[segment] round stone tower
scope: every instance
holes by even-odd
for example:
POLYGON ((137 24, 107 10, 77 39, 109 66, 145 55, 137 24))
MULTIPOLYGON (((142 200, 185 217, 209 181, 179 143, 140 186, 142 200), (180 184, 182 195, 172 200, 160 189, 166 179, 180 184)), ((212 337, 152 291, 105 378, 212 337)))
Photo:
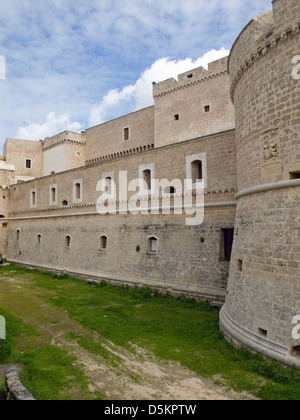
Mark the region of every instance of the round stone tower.
POLYGON ((229 340, 287 364, 300 366, 300 181, 300 39, 299 35, 300 19, 300 9, 299 0, 273 0, 273 10, 253 19, 241 33, 232 48, 229 60, 229 70, 231 81, 231 93, 236 115, 237 166, 238 180, 237 209, 234 241, 226 303, 222 309, 220 317, 222 331, 229 340))

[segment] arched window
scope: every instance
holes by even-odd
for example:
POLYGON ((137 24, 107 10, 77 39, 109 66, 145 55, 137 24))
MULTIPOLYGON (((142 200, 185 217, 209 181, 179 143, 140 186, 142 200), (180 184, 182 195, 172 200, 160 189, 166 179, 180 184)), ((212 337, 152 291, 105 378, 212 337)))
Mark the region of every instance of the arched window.
POLYGON ((106 236, 101 236, 100 241, 100 245, 101 249, 107 249, 107 242, 108 240, 106 236))
POLYGON ((81 185, 80 183, 76 183, 75 186, 75 195, 77 200, 80 200, 81 196, 81 185))
POLYGON ((65 237, 65 244, 66 248, 70 248, 71 242, 71 238, 69 235, 65 237))
POLYGON ((176 190, 175 187, 171 186, 172 187, 167 187, 164 192, 166 194, 176 194, 176 190))
POLYGON ((69 201, 65 200, 62 202, 62 206, 68 206, 68 202, 69 201))
POLYGON ((31 201, 32 207, 35 207, 36 205, 36 190, 32 190, 31 195, 31 201))
POLYGON ((107 194, 111 194, 112 190, 112 178, 110 177, 106 177, 105 180, 105 187, 107 194))
POLYGON ((83 181, 82 179, 78 179, 73 181, 73 202, 77 204, 82 202, 83 198, 83 181))
POLYGON ((196 161, 193 161, 191 165, 192 165, 192 180, 193 184, 195 184, 197 180, 202 180, 203 178, 203 170, 202 161, 198 160, 194 160, 196 161))
POLYGON ((56 188, 52 188, 51 191, 51 199, 52 203, 56 202, 56 188))
POLYGON ((149 238, 148 242, 149 250, 150 253, 156 253, 158 249, 158 239, 154 237, 150 237, 152 238, 149 238))
POLYGON ((37 240, 38 245, 41 245, 42 236, 43 235, 39 234, 38 233, 37 240))
POLYGON ((4 215, 0 215, 0 219, 4 219, 6 217, 4 215))
POLYGON ((151 170, 149 169, 147 169, 143 171, 143 179, 146 184, 147 187, 145 187, 149 190, 151 190, 151 170))

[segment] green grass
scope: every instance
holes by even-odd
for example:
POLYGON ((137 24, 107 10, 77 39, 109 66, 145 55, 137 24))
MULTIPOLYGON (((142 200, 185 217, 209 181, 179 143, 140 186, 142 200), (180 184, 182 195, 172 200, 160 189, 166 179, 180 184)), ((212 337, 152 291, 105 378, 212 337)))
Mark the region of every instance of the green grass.
MULTIPOLYGON (((75 398, 79 399, 88 397, 87 386, 88 388, 87 380, 81 371, 73 365, 77 361, 72 357, 68 355, 66 351, 43 342, 41 336, 30 326, 4 309, 0 308, 1 315, 5 317, 7 330, 7 340, 0 340, 0 364, 16 363, 24 366, 24 370, 20 379, 24 386, 39 400, 66 400, 75 398), (73 394, 72 388, 76 389, 76 393, 73 394)), ((1 382, 3 390, 4 388, 3 377, 1 382)))
MULTIPOLYGON (((68 315, 87 329, 98 333, 118 346, 122 346, 132 351, 132 343, 151 351, 159 359, 175 361, 204 377, 209 378, 220 375, 226 380, 226 384, 237 391, 245 391, 265 400, 300 400, 300 373, 295 369, 287 369, 276 363, 267 361, 260 356, 254 356, 242 350, 235 349, 224 339, 219 330, 219 310, 213 308, 207 303, 198 303, 192 300, 177 299, 169 296, 163 296, 147 288, 140 289, 136 288, 132 289, 111 286, 103 282, 99 285, 89 285, 82 281, 67 277, 12 267, 6 267, 5 271, 12 270, 15 276, 31 273, 29 287, 48 303, 67 311, 68 315)), ((84 338, 73 336, 74 340, 94 354, 101 354, 104 358, 109 356, 104 347, 84 338)), ((22 357, 23 363, 33 371, 34 357, 22 357)), ((58 366, 57 373, 67 367, 64 363, 58 366)), ((57 364, 54 353, 51 358, 52 365, 57 364)))

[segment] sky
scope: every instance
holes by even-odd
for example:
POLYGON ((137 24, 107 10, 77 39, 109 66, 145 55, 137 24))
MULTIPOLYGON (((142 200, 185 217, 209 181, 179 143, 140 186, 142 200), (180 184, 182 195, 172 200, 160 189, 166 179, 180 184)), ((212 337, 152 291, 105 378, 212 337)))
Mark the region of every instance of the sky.
POLYGON ((246 24, 254 17, 272 8, 270 0, 32 0, 0 0, 0 152, 7 137, 40 140, 66 130, 78 132, 153 104, 152 91, 152 81, 159 82, 187 71, 228 55, 232 44, 246 24))

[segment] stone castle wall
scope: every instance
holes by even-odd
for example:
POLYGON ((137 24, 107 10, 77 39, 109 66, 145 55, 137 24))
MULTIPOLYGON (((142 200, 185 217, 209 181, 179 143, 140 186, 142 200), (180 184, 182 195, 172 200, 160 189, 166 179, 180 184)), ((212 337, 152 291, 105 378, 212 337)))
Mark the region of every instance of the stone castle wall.
POLYGON ((230 271, 227 300, 221 315, 221 326, 226 335, 234 341, 261 352, 286 363, 300 365, 299 357, 293 356, 299 343, 292 338, 292 319, 299 313, 300 287, 299 283, 300 207, 300 145, 299 137, 300 127, 300 83, 292 77, 292 58, 299 53, 299 37, 300 9, 298 0, 276 0, 274 4, 275 20, 270 21, 270 12, 251 21, 234 44, 229 60, 229 69, 231 80, 231 94, 235 105, 237 150, 238 201, 235 228, 235 236, 230 271))
POLYGON ((183 141, 232 129, 235 127, 234 114, 234 108, 230 99, 229 90, 229 78, 227 70, 227 57, 214 63, 210 63, 207 70, 201 67, 178 76, 178 80, 171 79, 154 85, 153 91, 155 103, 155 146, 158 147, 183 141))
POLYGON ((154 107, 149 107, 133 113, 105 123, 88 129, 86 131, 86 140, 87 144, 86 149, 86 159, 89 164, 92 159, 101 158, 110 155, 127 151, 128 150, 153 145, 154 143, 154 107), (128 137, 125 137, 125 130, 128 130, 128 137))
MULTIPOLYGON (((220 260, 220 253, 222 230, 233 228, 235 213, 236 178, 235 171, 235 140, 234 131, 229 131, 218 135, 170 146, 69 171, 15 186, 11 192, 11 215, 8 252, 9 260, 34 266, 64 270, 88 277, 102 278, 128 284, 143 284, 158 288, 173 289, 174 293, 188 294, 219 302, 224 302, 229 262, 220 260), (140 178, 140 168, 151 167, 155 174, 155 179, 186 179, 187 157, 196 153, 206 154, 207 164, 207 188, 205 194, 205 222, 199 226, 185 226, 186 214, 178 215, 171 209, 171 215, 163 215, 161 209, 157 215, 133 215, 128 212, 121 214, 99 215, 96 210, 96 203, 100 193, 96 190, 97 182, 108 175, 115 180, 119 191, 118 179, 119 171, 127 171, 129 181, 140 178), (149 252, 148 241, 151 236, 158 238, 158 252, 154 254, 149 252), (74 199, 74 183, 81 182, 81 200, 74 199), (57 204, 51 205, 51 190, 57 188, 57 204), (100 237, 107 236, 107 249, 101 249, 100 237), (32 208, 30 194, 35 191, 36 207, 32 208), (66 246, 65 237, 70 236, 70 247, 66 246)), ((145 206, 147 201, 142 200, 140 205, 145 206)), ((156 206, 163 207, 161 199, 156 206)), ((128 193, 128 201, 133 193, 128 193)))

